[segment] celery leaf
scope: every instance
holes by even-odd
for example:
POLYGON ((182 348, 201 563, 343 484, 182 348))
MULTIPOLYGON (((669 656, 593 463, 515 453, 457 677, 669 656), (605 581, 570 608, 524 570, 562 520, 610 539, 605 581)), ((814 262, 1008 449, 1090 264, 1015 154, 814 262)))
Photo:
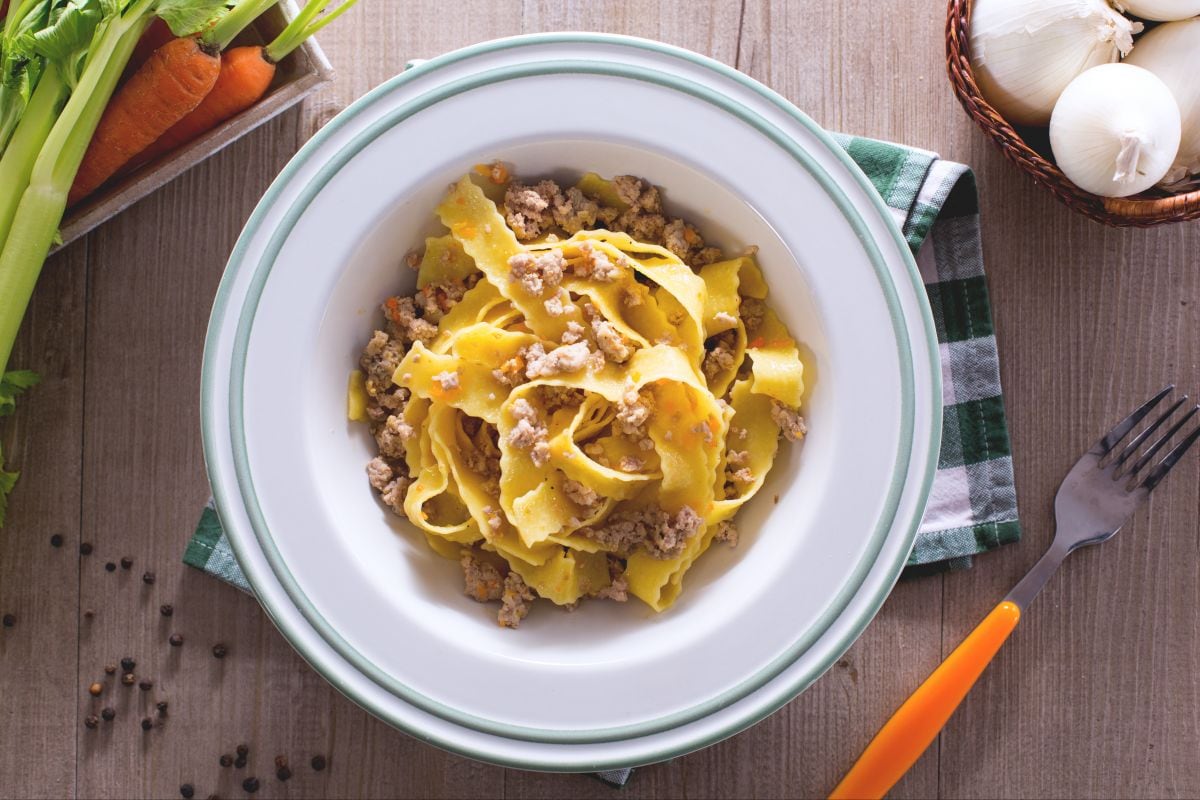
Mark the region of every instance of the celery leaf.
POLYGON ((158 16, 166 23, 174 34, 180 37, 193 35, 205 29, 227 11, 227 0, 159 0, 156 11, 158 16))
POLYGON ((26 370, 5 372, 0 380, 0 416, 6 416, 11 414, 15 408, 16 397, 24 391, 36 385, 40 379, 36 373, 26 370))

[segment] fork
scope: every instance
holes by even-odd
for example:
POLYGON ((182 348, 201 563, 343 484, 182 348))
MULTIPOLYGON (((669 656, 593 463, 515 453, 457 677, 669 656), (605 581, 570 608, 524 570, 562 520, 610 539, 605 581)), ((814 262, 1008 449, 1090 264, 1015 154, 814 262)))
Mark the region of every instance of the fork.
POLYGON ((1169 385, 1115 426, 1077 461, 1062 483, 1055 498, 1056 534, 1048 550, 1026 575, 890 718, 831 794, 830 800, 880 798, 899 780, 931 744, 1019 621, 1021 615, 1071 551, 1112 538, 1200 437, 1200 426, 1186 436, 1155 464, 1153 460, 1200 410, 1196 405, 1173 424, 1138 456, 1138 452, 1189 399, 1184 395, 1118 451, 1119 445, 1176 388, 1169 385))

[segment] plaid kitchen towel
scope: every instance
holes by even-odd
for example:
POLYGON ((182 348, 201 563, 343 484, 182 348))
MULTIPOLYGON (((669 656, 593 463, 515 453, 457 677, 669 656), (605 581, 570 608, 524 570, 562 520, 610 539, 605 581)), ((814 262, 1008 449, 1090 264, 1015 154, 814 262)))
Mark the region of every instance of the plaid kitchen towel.
MULTIPOLYGON (((1020 538, 1015 490, 988 291, 982 261, 976 188, 973 174, 966 166, 942 160, 934 153, 868 139, 839 135, 835 138, 864 171, 886 203, 916 257, 937 329, 943 378, 943 435, 939 463, 926 510, 909 562, 910 573, 969 567, 973 556, 1020 538)), ((184 562, 250 592, 211 503, 205 510, 184 554, 184 562)), ((620 786, 628 780, 631 769, 596 773, 603 781, 620 786)))

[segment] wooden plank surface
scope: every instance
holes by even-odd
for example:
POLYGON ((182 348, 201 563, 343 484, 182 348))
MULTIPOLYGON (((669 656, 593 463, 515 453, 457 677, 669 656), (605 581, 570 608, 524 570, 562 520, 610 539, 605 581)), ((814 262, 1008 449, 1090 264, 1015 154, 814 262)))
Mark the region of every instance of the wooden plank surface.
MULTIPOLYGON (((1200 224, 1145 231, 1109 231, 1070 213, 1010 168, 960 111, 942 72, 942 7, 916 9, 901 0, 646 2, 465 2, 365 0, 320 36, 338 76, 334 84, 56 256, 47 266, 13 363, 42 371, 47 380, 0 430, 9 460, 25 472, 0 542, 0 612, 17 614, 17 626, 0 630, 0 735, 0 797, 171 797, 188 781, 199 796, 243 797, 242 780, 255 775, 263 797, 608 797, 613 791, 590 777, 541 775, 481 765, 422 745, 380 723, 337 694, 295 654, 249 597, 183 567, 178 557, 206 495, 198 426, 198 369, 209 305, 229 249, 262 190, 301 143, 353 99, 416 59, 493 37, 540 30, 605 30, 656 38, 714 56, 775 88, 828 128, 920 145, 976 168, 982 196, 985 255, 992 289, 1024 528, 1023 542, 982 558, 972 571, 902 582, 858 644, 810 690, 763 724, 705 751, 639 771, 624 794, 634 797, 815 797, 827 792, 895 706, 1032 564, 1053 533, 1050 499, 1073 455, 1110 422, 1168 380, 1200 392, 1200 224), (152 688, 125 687, 102 669, 127 655, 152 688), (251 748, 246 768, 221 768, 217 758, 243 742, 251 748), (118 716, 92 732, 82 720, 107 704, 118 716), (295 776, 285 784, 274 777, 274 756, 287 755, 295 776), (317 774, 307 764, 314 754, 326 755, 330 768, 317 774), (96 548, 88 558, 77 555, 81 537, 96 548), (94 679, 105 685, 99 700, 85 690, 94 679), (221 661, 210 653, 218 641, 230 651, 221 661), (132 568, 103 569, 125 555, 132 568), (167 645, 174 631, 185 636, 182 648, 167 645), (55 531, 65 538, 60 551, 48 544, 55 531)), ((937 743, 892 794, 897 797, 1187 797, 1200 795, 1200 463, 1193 458, 1116 541, 1071 557, 937 743)))

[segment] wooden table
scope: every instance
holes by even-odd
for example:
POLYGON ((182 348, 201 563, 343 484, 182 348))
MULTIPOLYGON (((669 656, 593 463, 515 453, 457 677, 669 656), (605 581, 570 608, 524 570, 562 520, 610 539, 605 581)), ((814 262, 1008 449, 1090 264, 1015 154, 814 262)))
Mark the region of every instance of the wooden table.
MULTIPOLYGON (((1052 536, 1051 496, 1074 456, 1111 421, 1169 380, 1200 392, 1200 224, 1143 231, 1106 229, 1069 212, 1008 165, 959 109, 943 73, 942 4, 878 0, 810 2, 593 2, 366 0, 320 36, 339 78, 312 100, 247 137, 52 259, 44 271, 12 363, 40 371, 45 381, 0 429, 9 463, 24 470, 0 544, 0 611, 18 618, 0 637, 0 796, 172 797, 189 781, 199 796, 243 797, 242 779, 258 775, 264 797, 409 796, 610 797, 613 791, 591 777, 540 775, 482 765, 425 746, 377 721, 336 693, 297 656, 251 598, 180 564, 181 550, 208 495, 199 437, 199 367, 209 306, 233 241, 263 190, 300 144, 347 103, 402 68, 404 62, 493 37, 543 30, 605 30, 656 38, 706 53, 768 83, 829 128, 919 145, 975 167, 982 194, 984 244, 993 297, 1024 528, 1022 543, 980 558, 971 571, 902 582, 857 645, 810 690, 763 724, 705 751, 639 771, 625 794, 634 797, 784 797, 828 792, 888 714, 1035 560, 1052 536), (148 692, 111 685, 98 703, 86 688, 126 654, 155 685, 148 692), (162 698, 170 702, 166 724, 144 735, 138 724, 162 698), (251 749, 246 769, 221 768, 217 758, 244 741, 251 749), (85 729, 84 717, 108 703, 119 715, 99 730, 85 729), (288 755, 296 775, 284 785, 274 778, 274 756, 288 755), (320 752, 330 768, 314 774, 307 762, 320 752), (218 640, 230 648, 224 661, 209 654, 218 640), (186 637, 180 649, 166 644, 173 631, 186 637), (132 569, 104 570, 127 555, 132 569), (92 556, 78 556, 80 542, 93 543, 92 556)), ((934 746, 895 790, 895 797, 1200 796, 1200 459, 1192 457, 1115 541, 1072 557, 934 746)))

